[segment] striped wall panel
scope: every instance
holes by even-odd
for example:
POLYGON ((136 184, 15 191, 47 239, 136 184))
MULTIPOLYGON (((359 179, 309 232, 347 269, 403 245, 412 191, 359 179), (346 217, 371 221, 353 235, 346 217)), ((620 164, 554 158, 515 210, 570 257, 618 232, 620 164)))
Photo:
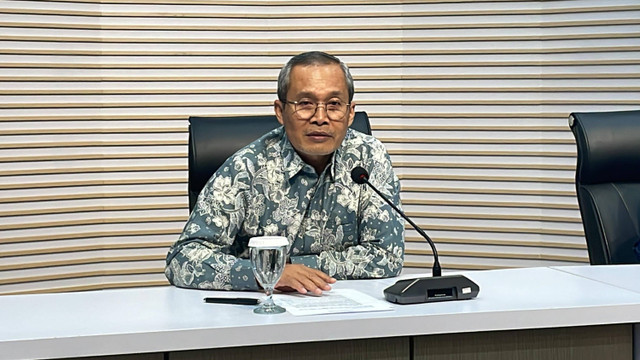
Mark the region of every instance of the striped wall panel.
MULTIPOLYGON (((401 182, 404 210, 436 240, 445 271, 587 263, 588 259, 573 183, 576 148, 566 120, 571 111, 622 110, 640 108, 640 4, 636 1, 474 1, 452 0, 416 1, 273 1, 70 0, 64 1, 0 1, 0 293, 69 291, 120 287, 164 285, 163 260, 169 245, 176 239, 187 217, 187 118, 191 115, 271 114, 279 68, 289 57, 306 50, 325 50, 348 62, 356 81, 356 109, 369 112, 375 135, 386 144, 401 182)), ((407 228, 406 272, 427 272, 432 260, 429 250, 414 230, 407 228)))

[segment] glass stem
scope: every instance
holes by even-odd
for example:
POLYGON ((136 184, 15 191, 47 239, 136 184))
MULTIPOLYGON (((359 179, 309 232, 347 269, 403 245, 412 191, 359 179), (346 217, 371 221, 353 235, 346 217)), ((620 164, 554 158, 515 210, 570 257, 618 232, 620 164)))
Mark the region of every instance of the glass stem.
POLYGON ((265 288, 265 292, 267 296, 266 300, 264 305, 267 307, 271 307, 274 304, 272 298, 273 289, 269 287, 270 288, 265 288))

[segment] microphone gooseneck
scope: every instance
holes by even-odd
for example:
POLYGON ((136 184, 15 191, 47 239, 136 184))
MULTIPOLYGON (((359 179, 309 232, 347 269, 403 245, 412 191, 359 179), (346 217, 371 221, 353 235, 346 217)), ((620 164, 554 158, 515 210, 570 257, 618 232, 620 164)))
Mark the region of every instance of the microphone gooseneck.
POLYGON ((368 181, 369 175, 367 171, 362 167, 358 166, 351 171, 351 177, 353 181, 359 184, 366 184, 375 192, 401 216, 425 239, 431 247, 434 259, 434 262, 432 270, 432 276, 437 277, 441 276, 441 267, 439 261, 438 254, 434 243, 430 237, 418 226, 404 214, 404 212, 397 207, 375 187, 368 181))

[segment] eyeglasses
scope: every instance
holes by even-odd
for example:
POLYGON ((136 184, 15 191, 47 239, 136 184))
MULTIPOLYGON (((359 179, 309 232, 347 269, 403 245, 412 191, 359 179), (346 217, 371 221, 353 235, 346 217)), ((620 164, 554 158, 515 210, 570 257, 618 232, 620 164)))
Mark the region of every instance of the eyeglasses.
POLYGON ((310 100, 305 100, 295 101, 285 100, 284 102, 294 106, 294 113, 298 116, 300 120, 310 120, 316 113, 318 108, 323 104, 328 118, 333 121, 339 121, 343 120, 350 104, 349 103, 345 103, 339 99, 333 99, 326 102, 317 102, 310 100))

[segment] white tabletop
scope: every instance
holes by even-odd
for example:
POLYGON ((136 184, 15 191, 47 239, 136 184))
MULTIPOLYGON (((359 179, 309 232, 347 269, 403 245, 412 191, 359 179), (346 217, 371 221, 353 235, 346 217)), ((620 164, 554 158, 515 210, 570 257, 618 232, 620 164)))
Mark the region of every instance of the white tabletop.
MULTIPOLYGON (((252 306, 207 304, 202 301, 205 296, 232 295, 261 297, 259 293, 238 293, 191 290, 168 287, 111 290, 58 294, 0 296, 0 354, 6 359, 22 359, 42 357, 64 357, 171 351, 253 345, 466 332, 640 322, 640 293, 552 268, 527 268, 519 269, 470 272, 464 274, 481 286, 477 299, 413 305, 393 305, 393 311, 295 317, 288 313, 276 315, 255 315, 252 306)), ((383 289, 399 279, 340 281, 334 287, 355 289, 383 300, 383 289)))
POLYGON ((640 293, 640 264, 633 264, 631 265, 612 265, 590 266, 589 265, 579 266, 553 267, 555 269, 569 273, 586 278, 598 281, 636 292, 640 293))

